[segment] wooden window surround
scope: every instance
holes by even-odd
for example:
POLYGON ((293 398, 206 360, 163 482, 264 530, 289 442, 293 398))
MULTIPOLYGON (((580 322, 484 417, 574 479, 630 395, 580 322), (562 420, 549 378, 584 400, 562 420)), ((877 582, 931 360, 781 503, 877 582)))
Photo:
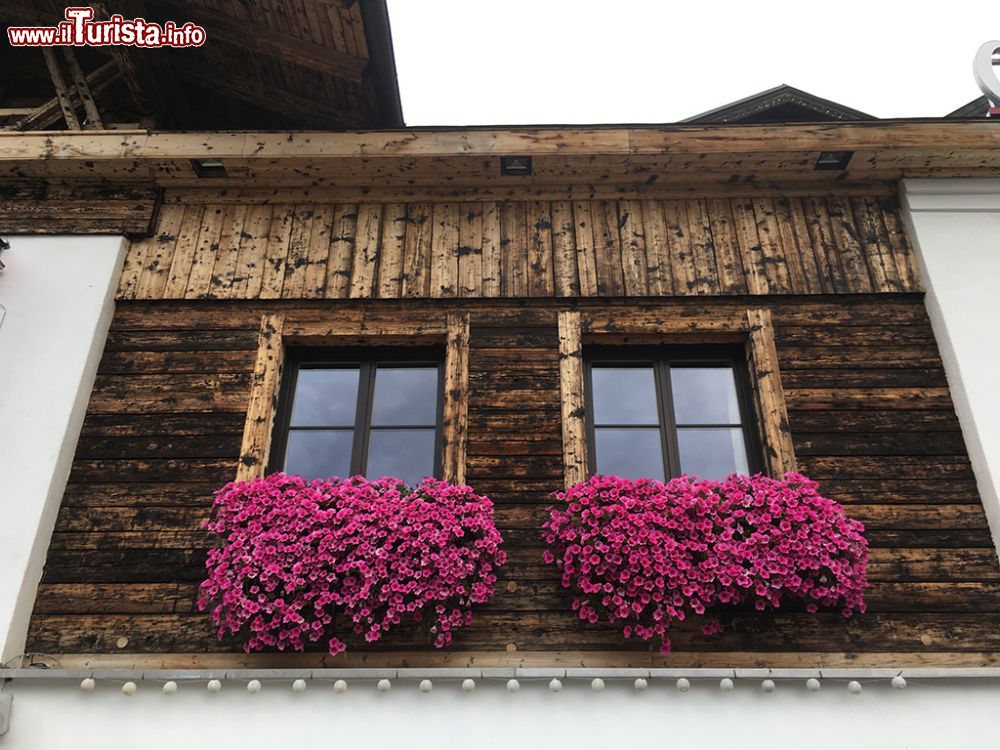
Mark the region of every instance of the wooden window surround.
POLYGON ((694 317, 651 311, 634 311, 609 314, 561 310, 558 317, 564 472, 566 487, 585 480, 590 474, 583 347, 587 344, 661 345, 666 344, 742 344, 745 348, 755 414, 763 450, 764 470, 769 476, 778 477, 797 468, 778 365, 771 313, 767 308, 751 308, 742 313, 694 317))
POLYGON ((412 346, 445 345, 443 415, 441 430, 441 476, 446 481, 461 484, 465 483, 468 412, 468 366, 469 316, 465 314, 446 314, 437 319, 414 321, 372 322, 356 315, 347 315, 342 319, 298 318, 295 312, 266 313, 262 316, 256 357, 236 479, 243 481, 263 476, 270 462, 273 430, 278 409, 286 347, 395 346, 412 346))

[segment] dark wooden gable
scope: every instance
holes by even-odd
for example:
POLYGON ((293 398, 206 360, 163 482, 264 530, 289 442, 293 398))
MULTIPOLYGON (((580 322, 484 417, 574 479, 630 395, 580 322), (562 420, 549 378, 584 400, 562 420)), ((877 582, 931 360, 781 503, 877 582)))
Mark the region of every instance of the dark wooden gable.
POLYGON ((686 119, 681 122, 694 123, 740 123, 749 124, 873 120, 878 119, 865 113, 814 95, 783 83, 779 86, 686 119))

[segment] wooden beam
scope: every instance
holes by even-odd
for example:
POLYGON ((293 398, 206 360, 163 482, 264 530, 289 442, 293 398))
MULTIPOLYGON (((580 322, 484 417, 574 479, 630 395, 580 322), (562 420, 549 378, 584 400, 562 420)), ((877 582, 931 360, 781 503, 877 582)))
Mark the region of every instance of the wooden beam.
POLYGON ((280 314, 269 314, 262 315, 258 343, 258 349, 241 446, 240 459, 236 474, 237 481, 247 481, 264 475, 270 456, 270 446, 281 380, 284 352, 282 337, 285 318, 280 314))
MULTIPOLYGON (((59 98, 55 97, 34 109, 25 117, 9 126, 11 130, 19 131, 40 130, 46 129, 56 122, 62 116, 59 98)), ((85 81, 93 97, 99 98, 121 79, 121 74, 116 65, 113 61, 109 61, 86 76, 85 81)))
POLYGON ((583 357, 582 352, 581 315, 575 311, 560 311, 558 317, 559 356, 564 476, 566 488, 585 480, 589 474, 586 434, 583 357))
POLYGON ((93 96, 76 56, 75 50, 71 47, 63 47, 62 52, 67 64, 68 69, 73 80, 77 94, 83 105, 90 127, 95 127, 99 129, 103 129, 101 118, 93 96))
POLYGON ((447 315, 447 335, 445 369, 445 390, 443 424, 444 453, 443 458, 443 479, 454 484, 466 484, 466 450, 468 426, 469 392, 469 353, 470 317, 468 313, 447 315))
POLYGON ((47 47, 42 49, 43 56, 56 92, 56 96, 64 119, 70 130, 80 130, 81 126, 74 109, 66 83, 53 49, 47 47))
POLYGON ((781 478, 787 472, 798 471, 779 368, 771 312, 765 308, 752 308, 747 311, 749 334, 748 361, 764 452, 766 472, 772 477, 781 478))

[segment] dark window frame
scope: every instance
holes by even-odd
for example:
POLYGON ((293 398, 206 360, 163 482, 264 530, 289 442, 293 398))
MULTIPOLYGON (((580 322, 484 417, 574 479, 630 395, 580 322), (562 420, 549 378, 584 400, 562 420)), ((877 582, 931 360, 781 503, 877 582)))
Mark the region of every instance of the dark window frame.
MULTIPOLYGON (((396 347, 351 346, 337 347, 300 347, 287 349, 278 401, 268 473, 282 471, 285 463, 295 387, 301 369, 310 369, 358 367, 359 371, 358 400, 356 405, 349 476, 364 475, 368 464, 371 433, 373 429, 407 429, 407 425, 381 425, 373 427, 371 423, 374 401, 375 373, 380 364, 395 367, 419 366, 436 368, 438 381, 434 429, 434 456, 433 477, 440 479, 443 474, 443 418, 445 394, 445 370, 446 352, 443 346, 396 347)), ((318 426, 295 429, 331 429, 318 426)), ((424 425, 411 427, 426 429, 424 425)))
MULTIPOLYGON (((737 345, 690 345, 676 344, 654 345, 627 345, 597 344, 583 347, 588 474, 592 476, 597 473, 596 434, 592 373, 594 366, 629 367, 644 365, 653 366, 661 447, 666 481, 681 475, 679 454, 678 425, 676 421, 669 372, 671 367, 708 367, 724 365, 733 367, 736 384, 736 393, 749 473, 754 474, 764 470, 762 446, 759 435, 745 347, 737 345)), ((702 428, 723 427, 731 428, 735 425, 700 424, 696 425, 679 425, 702 428)), ((622 427, 633 428, 653 425, 629 424, 622 427)))

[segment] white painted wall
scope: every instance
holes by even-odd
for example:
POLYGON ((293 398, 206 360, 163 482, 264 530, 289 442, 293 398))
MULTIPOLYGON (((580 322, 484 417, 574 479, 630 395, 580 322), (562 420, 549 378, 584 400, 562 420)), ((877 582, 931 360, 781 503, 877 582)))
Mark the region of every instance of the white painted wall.
POLYGON ((127 243, 121 236, 17 236, 7 238, 12 247, 2 256, 7 268, 0 273, 0 304, 5 310, 0 326, 0 649, 0 663, 22 653, 29 618, 52 531, 114 307, 114 297, 127 243))
POLYGON ((1000 179, 908 179, 903 182, 903 199, 906 219, 927 289, 926 303, 945 367, 949 384, 995 543, 1000 550, 1000 179))
POLYGON ((629 682, 609 682, 605 691, 594 695, 585 681, 569 685, 559 694, 550 693, 543 684, 525 681, 519 693, 507 694, 502 682, 484 683, 472 693, 464 694, 456 681, 436 683, 433 693, 421 694, 413 681, 396 681, 391 692, 378 695, 372 683, 353 682, 345 695, 336 695, 329 681, 312 685, 304 695, 292 694, 288 683, 266 683, 261 693, 250 696, 241 683, 227 682, 221 693, 209 694, 203 684, 181 686, 177 695, 165 696, 156 684, 143 681, 136 696, 124 697, 116 685, 102 683, 94 693, 84 693, 71 681, 14 681, 5 688, 14 696, 10 732, 0 739, 0 747, 21 750, 140 748, 144 750, 214 748, 348 748, 360 750, 526 749, 561 750, 676 748, 852 750, 995 747, 1000 733, 1000 683, 996 681, 913 680, 905 690, 894 690, 883 680, 866 684, 862 695, 849 695, 842 682, 827 682, 819 693, 808 693, 801 682, 780 684, 774 694, 763 694, 757 680, 739 681, 733 693, 720 692, 717 679, 695 683, 690 693, 680 694, 669 680, 653 681, 645 693, 636 693, 629 682))

